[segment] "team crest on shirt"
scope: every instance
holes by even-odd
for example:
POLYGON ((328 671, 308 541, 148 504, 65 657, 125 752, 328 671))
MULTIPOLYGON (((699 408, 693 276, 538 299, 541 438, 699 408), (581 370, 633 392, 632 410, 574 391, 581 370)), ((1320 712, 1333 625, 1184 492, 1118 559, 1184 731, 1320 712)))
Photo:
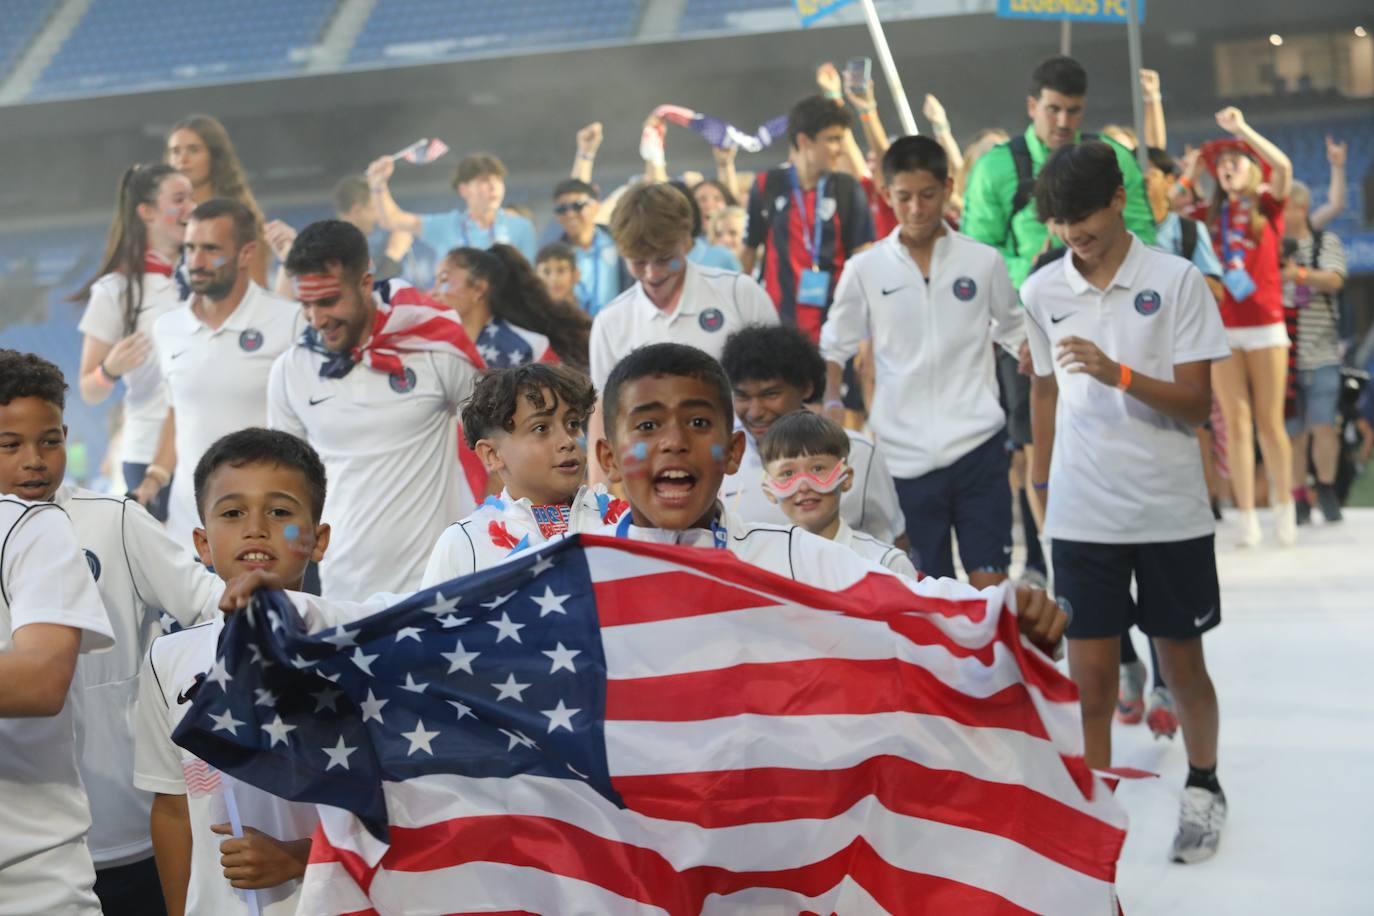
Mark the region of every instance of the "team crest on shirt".
POLYGON ((417 381, 417 377, 413 369, 405 367, 402 373, 393 374, 389 376, 389 383, 392 390, 399 394, 404 394, 410 392, 416 387, 417 381))
POLYGON ((88 548, 84 548, 83 550, 87 564, 94 580, 98 582, 101 574, 102 566, 98 556, 88 548))
POLYGON ((702 312, 699 317, 699 326, 704 330, 708 332, 715 332, 720 330, 724 326, 725 318, 722 312, 718 309, 714 308, 710 308, 702 312))
POLYGON ((834 217, 837 207, 835 198, 825 197, 820 200, 817 206, 817 218, 822 221, 829 221, 834 217))
POLYGON ((971 301, 975 296, 977 292, 977 284, 971 277, 961 277, 955 280, 953 286, 953 293, 958 300, 965 302, 971 301))
POLYGON ((1150 316, 1159 311, 1162 301, 1160 294, 1153 290, 1144 290, 1136 295, 1134 302, 1135 311, 1144 316, 1150 316))
POLYGON ((262 346, 264 342, 264 336, 258 329, 248 329, 241 332, 238 342, 240 347, 243 351, 251 353, 259 350, 262 346))

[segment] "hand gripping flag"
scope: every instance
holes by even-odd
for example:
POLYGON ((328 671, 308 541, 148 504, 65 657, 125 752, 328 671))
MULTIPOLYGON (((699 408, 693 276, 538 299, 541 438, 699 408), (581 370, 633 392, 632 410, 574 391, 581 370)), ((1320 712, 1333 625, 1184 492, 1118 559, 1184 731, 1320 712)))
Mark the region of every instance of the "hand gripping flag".
POLYGON ((719 118, 676 105, 662 105, 654 110, 654 116, 700 133, 713 147, 726 149, 738 147, 749 153, 758 153, 786 134, 787 115, 778 116, 763 123, 752 133, 746 132, 719 118))
POLYGON ((299 914, 525 911, 545 913, 1083 913, 1114 913, 1113 876, 1125 835, 1125 817, 1102 781, 1083 765, 1076 690, 1045 657, 1022 641, 1006 588, 977 594, 945 580, 910 584, 875 572, 845 592, 823 592, 743 564, 728 553, 579 535, 421 593, 362 620, 321 599, 263 592, 225 628, 216 664, 174 735, 177 743, 229 774, 280 796, 322 805, 299 914))
POLYGON ((410 163, 420 165, 432 163, 450 151, 448 145, 438 138, 421 138, 408 146, 390 155, 391 160, 402 159, 410 163))

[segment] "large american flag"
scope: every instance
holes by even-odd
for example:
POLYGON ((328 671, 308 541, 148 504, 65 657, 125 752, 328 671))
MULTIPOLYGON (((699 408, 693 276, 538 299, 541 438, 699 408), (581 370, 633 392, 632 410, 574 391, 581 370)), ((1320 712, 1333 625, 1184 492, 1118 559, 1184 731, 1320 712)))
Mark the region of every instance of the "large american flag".
POLYGON ((1083 764, 1076 691, 1043 655, 1021 640, 1006 589, 973 593, 934 579, 910 585, 877 572, 842 593, 823 592, 745 565, 729 553, 583 536, 557 542, 485 572, 419 593, 378 614, 311 636, 285 594, 262 593, 227 625, 216 662, 175 735, 177 742, 230 775, 283 797, 322 804, 300 914, 506 912, 571 913, 1114 913, 1114 870, 1125 836, 1125 816, 1102 781, 1083 764))

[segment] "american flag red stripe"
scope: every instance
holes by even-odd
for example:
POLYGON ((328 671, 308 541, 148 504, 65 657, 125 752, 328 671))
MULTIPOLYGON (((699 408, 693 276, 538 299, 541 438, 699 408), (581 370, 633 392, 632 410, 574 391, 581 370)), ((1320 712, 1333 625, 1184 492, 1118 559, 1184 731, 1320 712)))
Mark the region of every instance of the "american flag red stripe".
POLYGON ((401 373, 403 365, 398 355, 403 352, 427 351, 449 353, 461 356, 478 368, 485 368, 485 363, 463 328, 457 313, 430 298, 404 281, 394 279, 378 285, 383 291, 373 294, 376 305, 373 334, 357 357, 366 361, 372 368, 391 374, 401 373))
POLYGON ((221 775, 219 771, 208 763, 198 759, 183 760, 182 767, 189 798, 202 798, 219 792, 221 788, 221 775))
POLYGON ((829 912, 1113 913, 1115 865, 1125 838, 1125 818, 1105 784, 1084 766, 1076 694, 1067 678, 1021 639, 1006 588, 971 599, 967 590, 933 579, 911 586, 878 574, 837 595, 789 583, 716 553, 586 537, 608 674, 604 730, 612 783, 627 807, 621 810, 584 782, 527 774, 511 778, 477 778, 445 773, 383 784, 392 826, 388 848, 342 811, 321 816, 300 913, 389 912, 405 906, 438 912, 495 909, 538 912, 749 913, 763 910, 829 912))

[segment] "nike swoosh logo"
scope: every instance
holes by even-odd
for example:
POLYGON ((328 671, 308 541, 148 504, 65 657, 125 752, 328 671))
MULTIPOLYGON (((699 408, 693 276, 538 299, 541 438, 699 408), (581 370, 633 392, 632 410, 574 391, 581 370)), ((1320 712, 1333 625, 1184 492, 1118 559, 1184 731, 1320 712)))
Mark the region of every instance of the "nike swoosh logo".
POLYGON ((179 705, 191 702, 205 679, 206 675, 203 673, 196 675, 193 684, 177 695, 177 702, 179 705))
POLYGON ((184 350, 171 355, 170 359, 174 360, 178 358, 188 352, 190 350, 184 350))
POLYGON ((890 289, 882 289, 881 291, 882 295, 886 296, 896 292, 907 287, 904 286, 900 286, 890 289))
POLYGON ((1194 622, 1196 627, 1201 628, 1215 616, 1216 612, 1216 608, 1214 606, 1207 614, 1202 617, 1195 617, 1194 622))
POLYGON ((308 402, 310 406, 315 406, 334 397, 334 395, 330 395, 318 399, 314 398, 309 398, 308 402))
POLYGON ((1051 316, 1052 323, 1057 324, 1070 317, 1075 313, 1070 313, 1065 315, 1059 316, 1051 316))

